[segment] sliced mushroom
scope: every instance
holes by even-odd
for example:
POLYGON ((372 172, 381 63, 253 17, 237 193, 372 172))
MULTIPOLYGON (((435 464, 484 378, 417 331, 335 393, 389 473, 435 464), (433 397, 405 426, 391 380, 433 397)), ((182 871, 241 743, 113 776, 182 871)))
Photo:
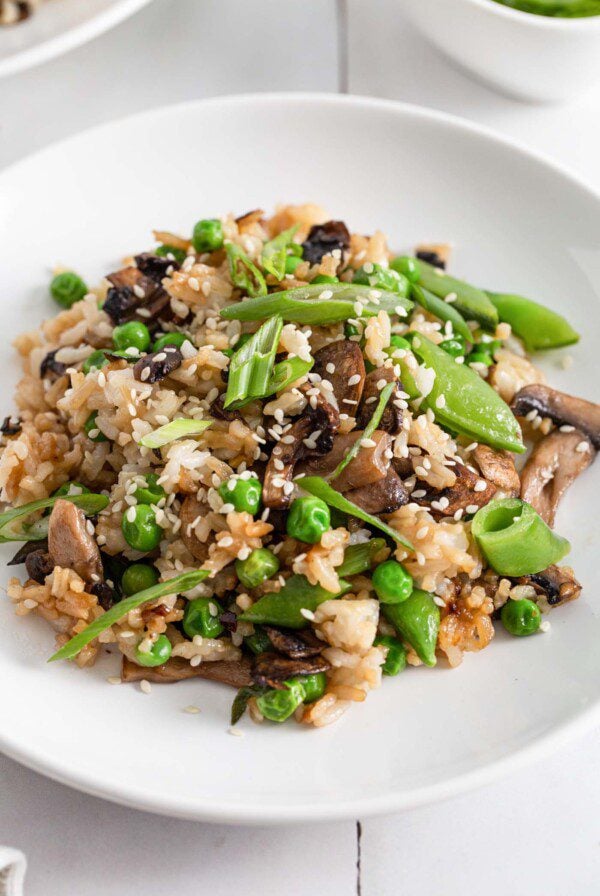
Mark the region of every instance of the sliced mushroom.
POLYGON ((204 563, 208 556, 208 544, 199 540, 192 527, 198 517, 206 515, 206 507, 200 503, 194 495, 187 495, 182 503, 179 514, 179 518, 181 522, 180 534, 185 546, 196 559, 204 563))
POLYGON ((55 565, 50 555, 47 551, 42 549, 28 553, 25 561, 25 565, 28 576, 32 579, 40 584, 44 583, 46 578, 53 570, 55 565))
POLYGON ((297 631, 281 630, 271 626, 263 625, 264 630, 276 650, 292 659, 302 659, 319 655, 327 645, 318 639, 314 633, 309 629, 305 631, 297 631))
POLYGON ((531 504, 549 526, 553 526, 557 507, 563 495, 572 483, 592 462, 596 453, 592 443, 580 431, 564 432, 554 430, 540 441, 534 448, 521 474, 521 498, 531 504))
POLYGON ((4 436, 9 436, 18 435, 21 431, 22 427, 20 418, 13 419, 11 416, 6 416, 0 426, 0 433, 4 436))
POLYGON ((57 360, 56 356, 60 349, 60 348, 48 353, 43 359, 40 365, 40 378, 45 378, 50 374, 55 377, 59 377, 64 375, 67 369, 67 365, 57 360))
POLYGON ((314 365, 312 371, 331 383, 340 413, 345 413, 355 417, 362 396, 366 375, 363 356, 359 345, 355 342, 339 340, 322 347, 314 355, 314 365))
POLYGON ((496 486, 475 473, 464 465, 457 461, 452 469, 457 477, 453 486, 440 490, 432 490, 428 489, 426 494, 418 497, 412 492, 411 499, 422 506, 426 506, 436 513, 445 516, 454 516, 459 510, 469 513, 474 513, 479 508, 489 503, 496 492, 496 486), (483 483, 485 487, 481 487, 478 483, 483 483))
POLYGON ((172 683, 196 677, 223 683, 236 688, 248 686, 252 683, 250 661, 244 657, 238 661, 227 661, 203 662, 196 666, 191 666, 188 660, 182 657, 173 657, 166 664, 152 668, 140 666, 123 656, 121 677, 124 682, 135 682, 144 679, 152 682, 163 683, 172 683))
POLYGON ((524 387, 518 392, 513 401, 511 407, 515 415, 523 417, 533 410, 537 411, 540 416, 550 418, 556 425, 570 425, 584 433, 590 440, 596 449, 600 448, 600 405, 560 392, 542 384, 535 384, 524 387))
POLYGON ((451 248, 450 244, 420 244, 416 249, 415 253, 417 258, 445 271, 450 256, 451 248))
POLYGON ((60 567, 74 570, 85 581, 101 581, 103 577, 103 569, 99 549, 94 536, 88 529, 85 513, 73 503, 59 498, 55 503, 49 518, 48 533, 48 548, 55 565, 60 567))
MULTIPOLYGON (((392 440, 389 434, 376 429, 370 438, 376 445, 361 447, 356 456, 348 464, 339 476, 332 481, 332 486, 343 493, 369 485, 385 478, 390 468, 390 457, 392 440)), ((362 430, 336 436, 332 450, 323 457, 308 460, 299 466, 299 471, 309 475, 327 476, 332 473, 348 452, 364 435, 362 430)))
POLYGON ((296 464, 303 458, 321 455, 331 451, 335 434, 339 427, 339 412, 319 393, 315 397, 314 406, 309 402, 301 417, 296 420, 274 447, 265 471, 262 498, 265 507, 283 509, 290 503, 291 492, 285 484, 291 481, 296 464))
POLYGON ((7 562, 7 566, 18 565, 24 564, 29 554, 39 552, 46 553, 48 550, 48 544, 47 539, 43 539, 43 540, 24 542, 19 548, 12 558, 7 562))
POLYGON ((232 422, 235 420, 239 420, 243 422, 243 418, 239 410, 225 409, 224 405, 225 397, 225 393, 221 393, 211 404, 209 410, 209 415, 228 422, 232 422))
POLYGON ((517 497, 520 492, 520 479, 515 467, 513 456, 508 451, 500 450, 495 450, 486 445, 478 444, 473 453, 473 457, 482 473, 483 478, 494 485, 508 497, 517 497))
POLYGON ((98 598, 99 605, 106 611, 110 609, 118 600, 117 592, 105 582, 97 582, 90 588, 90 592, 98 598))
POLYGON ((371 514, 390 513, 409 502, 410 496, 402 481, 394 469, 390 467, 385 477, 376 483, 346 492, 345 497, 366 512, 371 514))
POLYGON ((159 351, 147 354, 141 358, 135 363, 133 368, 134 378, 139 381, 151 384, 158 382, 165 378, 180 367, 183 361, 183 355, 176 346, 167 345, 159 351))
MULTIPOLYGON (((356 418, 356 426, 363 430, 371 419, 380 397, 381 389, 391 382, 395 382, 399 391, 401 384, 394 371, 393 367, 379 367, 367 374, 361 399, 356 418)), ((394 405, 395 396, 393 392, 377 427, 395 436, 402 428, 402 410, 394 405)))
POLYGON ((153 280, 155 283, 160 284, 164 278, 171 275, 174 271, 179 270, 180 266, 175 260, 149 253, 142 253, 134 257, 138 269, 146 276, 153 280))
POLYGON ((160 284, 136 267, 130 266, 107 276, 107 280, 113 285, 109 288, 103 309, 116 325, 135 318, 146 322, 159 316, 163 311, 167 311, 170 301, 169 296, 160 284))
POLYGON ((572 568, 565 566, 561 567, 553 565, 539 573, 520 577, 514 581, 518 584, 529 585, 533 586, 537 594, 545 597, 548 603, 552 607, 577 599, 582 589, 582 585, 575 579, 572 568))
POLYGON ((294 659, 274 653, 267 652, 259 655, 254 660, 252 668, 252 678, 255 684, 276 688, 281 688, 287 679, 296 675, 308 675, 328 671, 331 667, 329 662, 321 656, 317 656, 294 659))
POLYGON ((343 221, 329 221, 322 224, 317 224, 312 226, 303 245, 303 258, 312 265, 320 263, 324 255, 329 254, 338 249, 342 253, 350 247, 350 234, 343 221))

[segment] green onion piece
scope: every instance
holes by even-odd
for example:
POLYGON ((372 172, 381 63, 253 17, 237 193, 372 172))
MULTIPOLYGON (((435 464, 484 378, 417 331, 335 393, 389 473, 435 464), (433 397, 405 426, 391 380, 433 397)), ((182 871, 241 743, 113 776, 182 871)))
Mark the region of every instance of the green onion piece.
POLYGON ((474 338, 464 318, 452 304, 437 296, 423 287, 413 284, 411 288, 411 297, 427 311, 443 321, 449 321, 452 325, 454 333, 459 334, 468 342, 473 342, 474 338))
POLYGON ((398 532, 383 522, 379 518, 364 511, 335 490, 321 477, 313 476, 295 480, 297 484, 304 490, 321 499, 330 506, 344 513, 355 517, 378 529, 395 541, 410 550, 414 550, 412 544, 398 532))
POLYGON ((65 500, 71 502, 84 511, 85 515, 92 516, 104 509, 109 504, 109 498, 104 495, 92 493, 67 496, 59 495, 31 502, 0 514, 0 544, 12 541, 34 541, 41 540, 47 537, 48 531, 49 516, 44 517, 29 525, 25 524, 25 518, 38 511, 53 507, 57 500, 65 500))
POLYGON ((391 314, 399 313, 395 310, 401 308, 400 317, 405 317, 414 306, 412 301, 395 293, 357 284, 334 283, 332 284, 314 284, 274 293, 250 300, 238 302, 221 309, 221 318, 244 321, 263 320, 274 314, 280 315, 284 320, 313 325, 338 323, 352 318, 376 316, 381 309, 391 314), (363 305, 361 313, 357 314, 356 301, 363 305), (373 301, 374 297, 378 300, 378 305, 373 301))
POLYGON ((278 234, 275 238, 264 244, 261 259, 261 264, 266 271, 276 277, 278 281, 282 280, 285 274, 285 266, 287 249, 292 242, 294 236, 298 229, 299 225, 297 224, 292 227, 278 234))
POLYGON ((341 577, 347 577, 359 574, 368 571, 371 567, 377 554, 386 546, 385 540, 381 538, 374 538, 366 542, 349 546, 344 553, 344 558, 342 564, 336 568, 336 573, 341 577))
POLYGON ((225 247, 229 265, 230 276, 234 285, 242 290, 248 295, 252 297, 267 295, 267 287, 264 278, 262 274, 240 247, 235 244, 229 243, 225 247))
POLYGON ((231 718, 230 725, 235 725, 245 713, 249 700, 254 696, 261 696, 270 690, 267 686, 252 685, 240 688, 235 696, 231 709, 231 718))
POLYGON ((283 324, 281 316, 274 316, 263 324, 259 329, 232 357, 230 363, 227 390, 224 404, 225 408, 231 407, 234 402, 244 402, 266 395, 273 368, 275 356, 283 324))
POLYGON ((83 630, 72 638, 47 661, 51 662, 61 659, 72 659, 88 644, 106 629, 118 622, 130 612, 147 602, 156 600, 168 595, 184 593, 192 589, 209 576, 210 571, 200 569, 173 577, 166 582, 160 583, 137 593, 116 603, 112 607, 83 630))
POLYGON ((296 629, 306 627, 307 619, 301 611, 306 610, 314 612, 320 604, 328 600, 337 598, 351 590, 351 584, 340 578, 340 590, 334 594, 318 585, 311 585, 303 575, 292 575, 278 593, 267 593, 237 618, 241 620, 261 624, 268 624, 296 629))
POLYGON ((169 443, 183 437, 188 436, 199 435, 209 428, 214 421, 211 419, 197 420, 189 418, 181 418, 172 421, 143 436, 139 441, 140 445, 153 449, 160 448, 169 443))
POLYGON ((269 382, 267 395, 273 394, 284 390, 289 387, 292 383, 304 376, 312 369, 315 361, 311 358, 308 362, 296 356, 280 362, 274 366, 272 375, 269 382))
POLYGON ((360 451, 363 439, 369 439, 379 424, 391 395, 396 387, 396 383, 392 382, 386 385, 381 391, 378 403, 370 420, 365 428, 361 439, 357 439, 332 473, 328 478, 332 482, 346 467, 360 451))

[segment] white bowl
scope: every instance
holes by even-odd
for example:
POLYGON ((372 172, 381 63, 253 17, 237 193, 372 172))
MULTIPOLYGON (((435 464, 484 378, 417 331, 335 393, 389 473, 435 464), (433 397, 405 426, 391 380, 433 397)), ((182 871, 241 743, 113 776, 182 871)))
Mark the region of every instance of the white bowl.
POLYGON ((486 82, 513 96, 532 101, 563 101, 592 87, 600 78, 600 16, 577 19, 546 17, 518 11, 491 0, 402 0, 401 8, 418 29, 439 49, 451 59, 486 82))
MULTIPOLYGON (((10 339, 57 311, 46 293, 51 264, 72 265, 91 282, 118 266, 124 255, 152 246, 151 228, 188 232, 199 217, 260 207, 270 209, 279 201, 318 201, 353 229, 370 234, 380 226, 400 252, 422 240, 455 242, 454 270, 491 289, 522 292, 565 312, 585 339, 570 351, 577 363, 564 372, 553 355, 544 363, 550 380, 559 388, 594 400, 600 327, 598 248, 600 198, 565 173, 487 132, 447 116, 377 100, 292 94, 219 99, 162 109, 94 129, 33 156, 0 175, 0 244, 3 253, 0 387, 5 415, 13 409, 12 390, 20 374, 10 339)), ((528 758, 536 757, 600 717, 600 650, 599 526, 595 502, 600 474, 599 463, 576 482, 562 503, 556 527, 573 542, 572 562, 585 588, 580 600, 552 613, 552 632, 526 639, 510 638, 499 631, 492 645, 479 655, 469 654, 460 668, 411 669, 385 683, 328 729, 312 730, 294 724, 257 726, 245 717, 240 724, 241 739, 227 734, 232 691, 214 683, 193 681, 154 687, 149 697, 133 685, 110 686, 105 678, 120 671, 116 653, 86 672, 67 663, 46 665, 55 637, 40 618, 17 619, 8 601, 0 594, 0 749, 40 772, 90 792, 145 809, 197 819, 254 822, 350 818, 402 809, 483 783, 528 758), (189 703, 202 708, 197 716, 182 712, 189 703)), ((2 568, 1 585, 17 570, 2 568)), ((1 561, 11 557, 10 546, 2 546, 1 561)))
POLYGON ((115 26, 149 2, 151 0, 50 0, 43 3, 28 20, 14 25, 0 28, 0 76, 12 74, 43 63, 87 42, 115 26))

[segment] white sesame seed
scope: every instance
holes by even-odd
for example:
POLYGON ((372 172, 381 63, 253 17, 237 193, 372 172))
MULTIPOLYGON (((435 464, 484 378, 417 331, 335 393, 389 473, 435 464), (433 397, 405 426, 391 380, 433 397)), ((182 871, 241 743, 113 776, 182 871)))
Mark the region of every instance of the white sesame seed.
POLYGON ((479 509, 479 506, 476 504, 471 504, 466 506, 466 513, 468 514, 472 514, 476 513, 479 509))
POLYGON ((416 498, 420 498, 425 497, 427 493, 425 489, 417 489, 412 492, 412 497, 416 498))
POLYGON ((348 385, 350 386, 357 385, 361 380, 361 375, 357 373, 349 377, 348 381, 348 385))
POLYGON ((110 676, 106 678, 107 682, 113 685, 121 684, 122 683, 122 679, 118 676, 110 676))
POLYGON ((445 302, 450 303, 452 303, 456 301, 458 297, 456 293, 455 292, 451 292, 445 296, 445 302))
POLYGON ((575 429, 575 427, 571 425, 562 425, 559 427, 559 431, 567 433, 573 432, 575 429))
POLYGON ((459 521, 462 517, 464 512, 462 508, 460 508, 453 514, 453 518, 455 521, 459 521))
POLYGON ((540 627, 540 631, 544 633, 545 633, 549 632, 551 628, 551 623, 547 620, 545 620, 541 622, 540 627))
POLYGON ((143 693, 148 695, 150 694, 152 689, 149 681, 143 678, 140 682, 140 689, 143 693))
POLYGON ((145 298, 145 292, 143 288, 138 284, 134 284, 133 289, 134 294, 137 298, 141 299, 145 298))
POLYGON ((150 318, 151 316, 151 312, 149 309, 145 308, 138 308, 137 311, 138 316, 145 318, 150 318))
POLYGON ((335 364, 331 362, 326 363, 326 368, 325 368, 327 373, 331 374, 335 373, 335 364))
POLYGON ((446 404, 446 400, 444 395, 440 394, 437 398, 435 402, 436 407, 442 409, 440 408, 444 408, 446 404))
POLYGON ((131 523, 135 522, 136 516, 136 508, 133 506, 128 509, 126 513, 126 517, 127 521, 131 523))
POLYGON ((474 487, 474 491, 477 492, 482 492, 486 490, 487 484, 484 480, 479 480, 475 483, 474 487))
POLYGON ((243 737, 244 736, 244 732, 232 726, 228 728, 228 733, 233 736, 239 737, 243 737))
POLYGON ((328 299, 332 298, 333 294, 332 290, 327 289, 322 291, 319 295, 319 299, 328 299))
POLYGON ((377 444, 373 439, 369 438, 363 438, 361 441, 361 446, 364 447, 374 448, 377 444))
POLYGON ((306 619, 310 621, 314 621, 315 617, 315 616, 314 612, 310 611, 311 610, 305 608, 301 608, 300 610, 300 614, 306 619))
POLYGON ((587 441, 582 440, 576 447, 576 452, 580 453, 584 453, 588 451, 589 451, 589 444, 587 441))
POLYGON ((200 712, 200 708, 194 705, 189 705, 185 707, 184 706, 183 712, 190 714, 196 714, 200 712))

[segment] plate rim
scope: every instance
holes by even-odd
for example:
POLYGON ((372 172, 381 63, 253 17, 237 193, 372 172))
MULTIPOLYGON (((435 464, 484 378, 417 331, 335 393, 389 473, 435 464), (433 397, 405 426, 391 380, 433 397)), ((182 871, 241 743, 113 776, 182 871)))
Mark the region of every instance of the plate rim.
MULTIPOLYGON (((600 721, 600 698, 530 743, 481 767, 432 784, 398 792, 313 805, 307 803, 289 807, 283 802, 267 806, 229 801, 223 805, 201 795, 173 801, 161 795, 149 795, 138 785, 123 787, 98 783, 92 774, 73 772, 56 757, 49 758, 36 750, 34 744, 26 747, 13 741, 9 733, 0 731, 0 751, 25 766, 51 779, 91 795, 137 809, 177 818, 215 823, 256 824, 323 822, 361 818, 398 812, 446 799, 488 784, 535 761, 540 761, 574 738, 582 736, 600 721)), ((217 107, 253 103, 272 107, 304 104, 374 109, 401 116, 415 117, 439 123, 503 147, 545 168, 600 204, 600 192, 561 163, 489 128, 455 115, 408 103, 356 95, 310 92, 272 92, 235 94, 160 106, 131 115, 123 116, 86 129, 40 149, 0 171, 0 196, 5 184, 23 168, 71 144, 87 140, 96 133, 145 119, 217 107)), ((142 5, 150 0, 125 0, 133 5, 142 5)))
POLYGON ((90 19, 59 34, 22 51, 17 51, 0 61, 0 78, 18 73, 38 66, 89 42, 117 25, 153 1, 151 0, 117 0, 104 10, 97 13, 90 19))

